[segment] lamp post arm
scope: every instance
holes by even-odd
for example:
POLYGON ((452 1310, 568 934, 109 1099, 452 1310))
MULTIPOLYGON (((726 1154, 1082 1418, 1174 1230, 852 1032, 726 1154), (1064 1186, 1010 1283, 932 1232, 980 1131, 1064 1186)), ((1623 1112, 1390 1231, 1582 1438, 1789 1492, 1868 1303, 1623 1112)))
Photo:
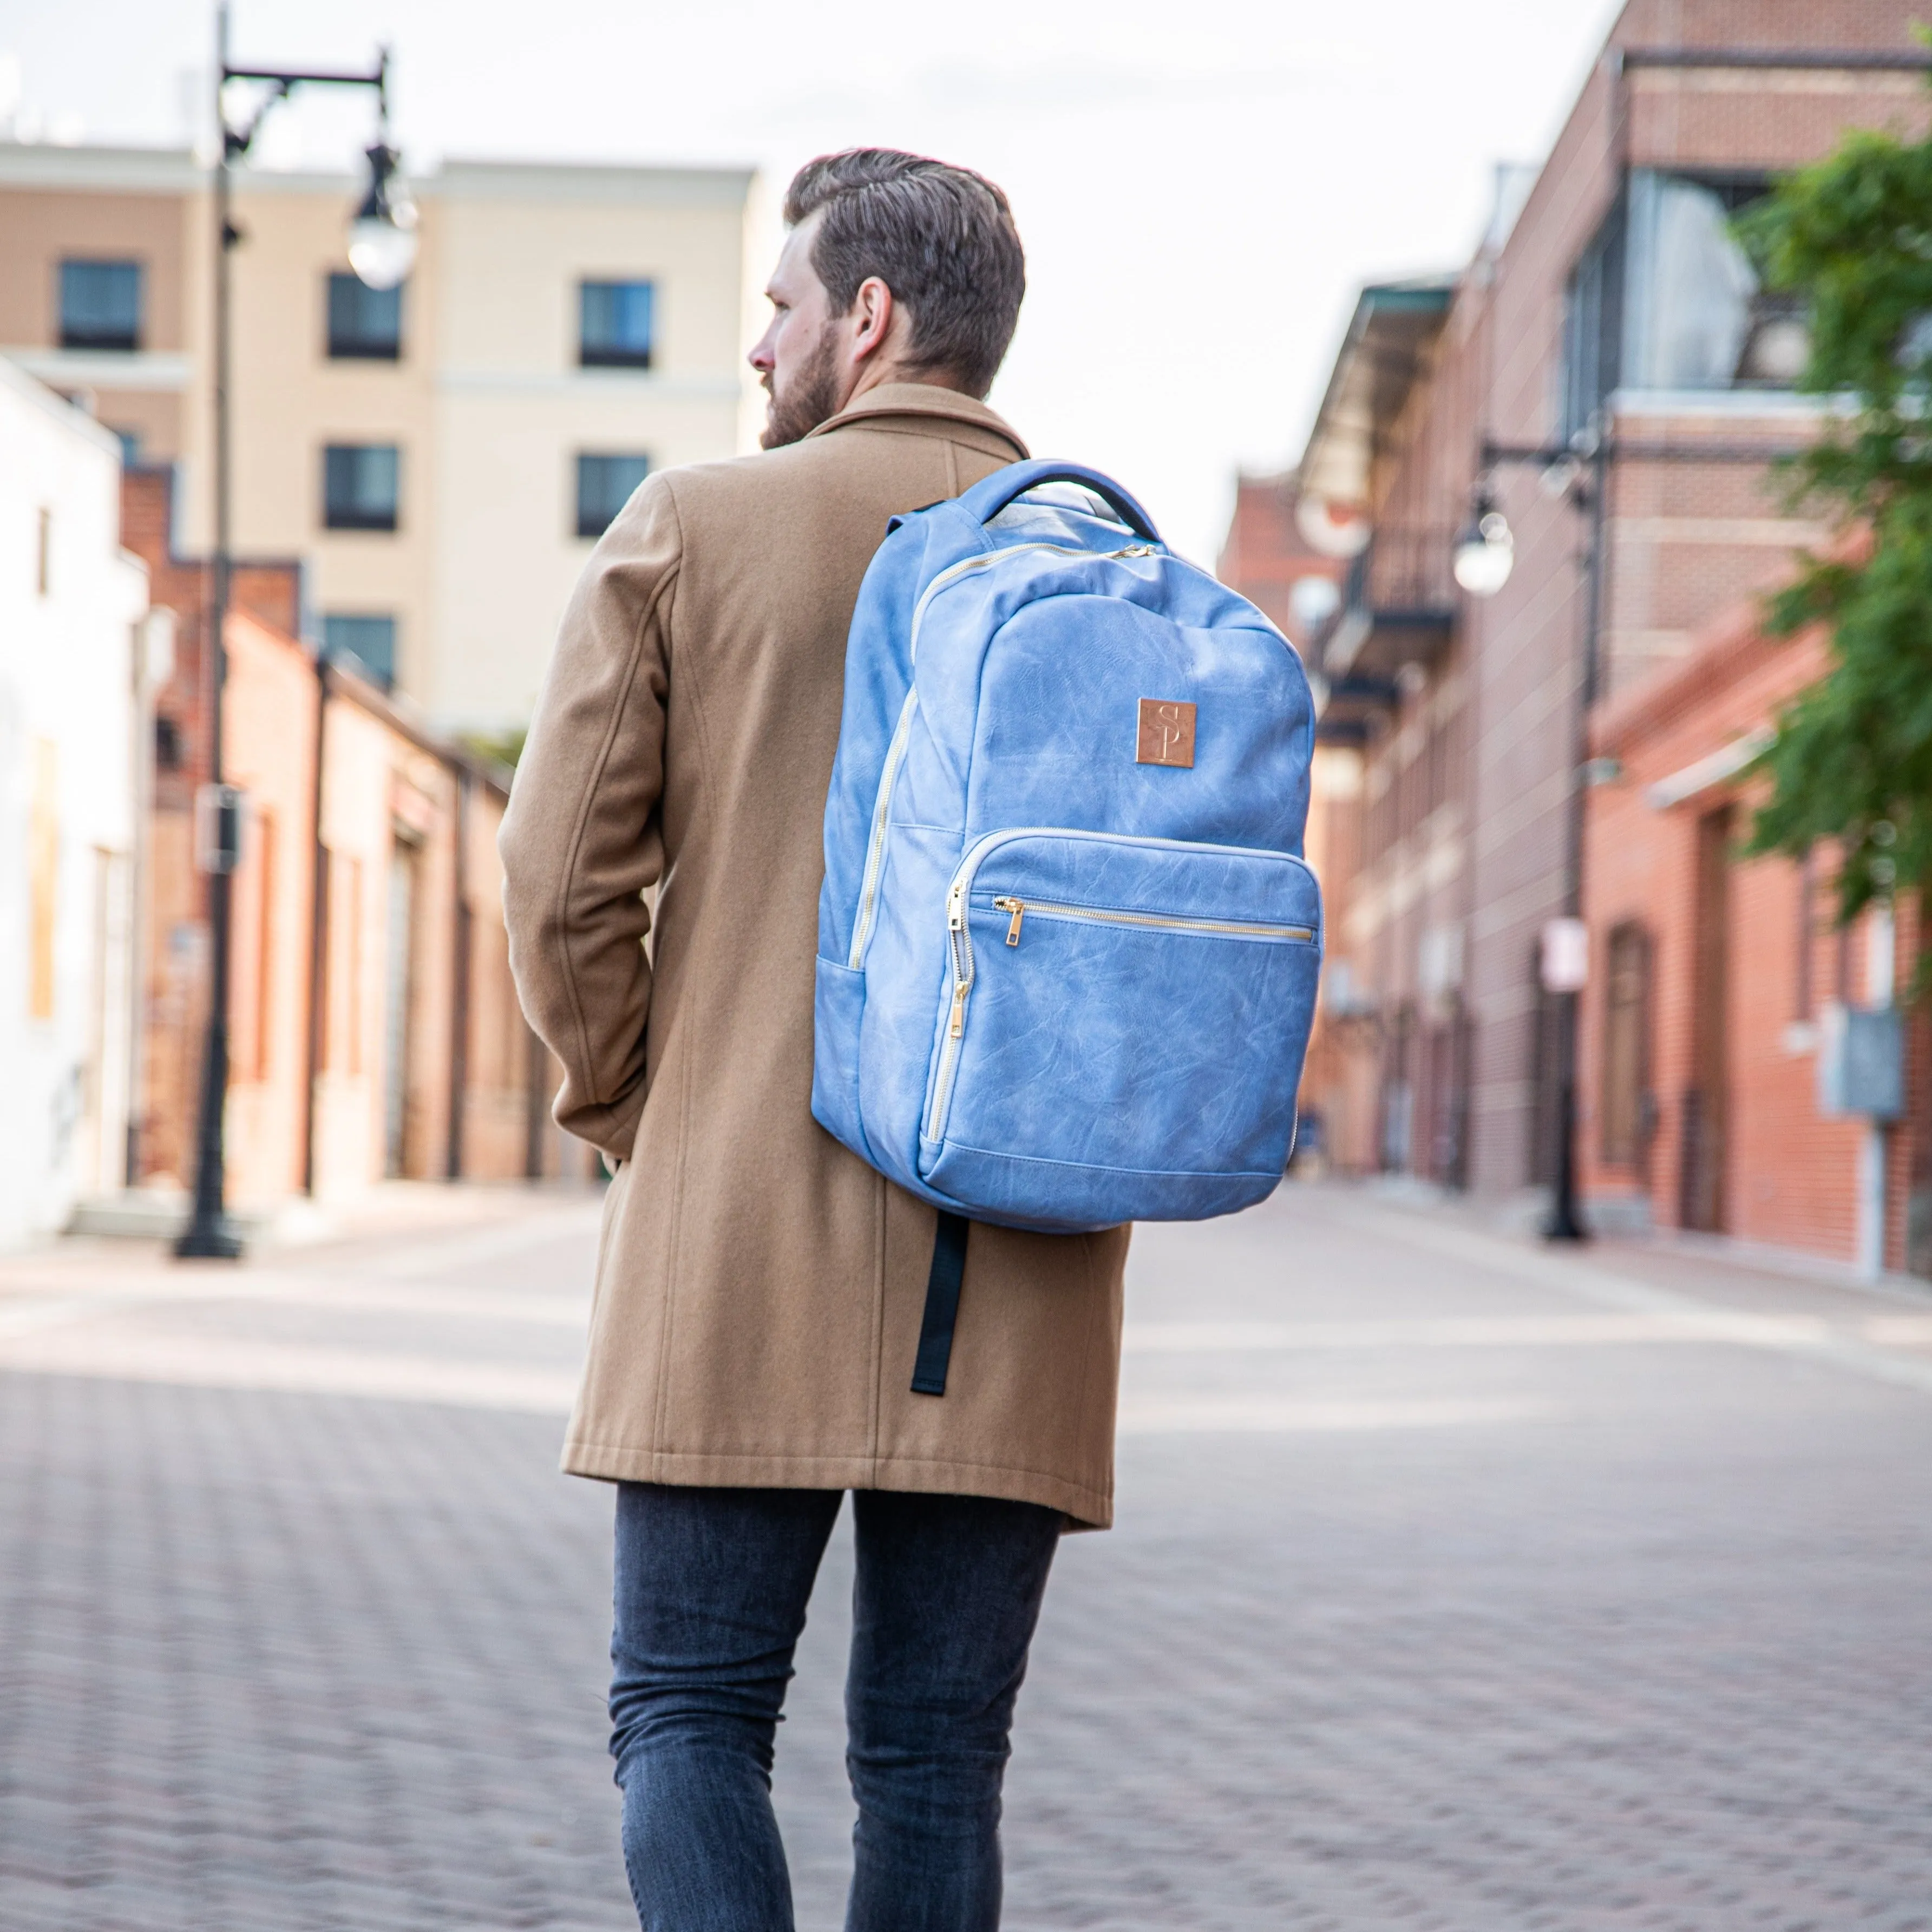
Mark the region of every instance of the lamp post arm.
POLYGON ((386 143, 388 113, 387 81, 388 52, 386 47, 381 50, 376 68, 367 72, 341 70, 303 70, 234 67, 224 57, 220 62, 217 87, 218 115, 220 121, 224 153, 230 158, 246 154, 268 111, 302 86, 332 86, 372 88, 377 94, 380 136, 386 143), (243 128, 231 129, 220 106, 222 90, 231 80, 266 85, 272 90, 243 128))

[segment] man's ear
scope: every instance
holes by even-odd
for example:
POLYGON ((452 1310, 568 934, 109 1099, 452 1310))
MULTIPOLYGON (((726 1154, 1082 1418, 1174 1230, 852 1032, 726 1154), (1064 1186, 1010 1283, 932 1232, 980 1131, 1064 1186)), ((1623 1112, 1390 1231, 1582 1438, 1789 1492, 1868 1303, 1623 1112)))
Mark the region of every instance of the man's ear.
POLYGON ((857 289, 850 313, 854 326, 851 349, 855 361, 865 361, 880 352, 890 335, 897 304, 889 286, 880 277, 866 278, 857 289))

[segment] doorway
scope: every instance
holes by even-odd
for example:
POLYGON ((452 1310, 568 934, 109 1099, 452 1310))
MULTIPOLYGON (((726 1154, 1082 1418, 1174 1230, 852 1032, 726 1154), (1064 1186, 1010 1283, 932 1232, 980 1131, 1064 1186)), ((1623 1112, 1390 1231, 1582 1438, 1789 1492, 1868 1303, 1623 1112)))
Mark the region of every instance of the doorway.
POLYGON ((1732 810, 1727 806, 1700 818, 1696 832, 1694 909, 1690 1080, 1683 1096, 1679 1225, 1696 1231, 1722 1232, 1727 1222, 1725 1185, 1729 1078, 1727 1041, 1730 850, 1732 838, 1732 810))
POLYGON ((401 1178, 406 1172, 410 1118, 410 1071, 412 1030, 411 1022, 416 974, 415 919, 418 856, 415 844, 398 837, 394 842, 388 875, 385 962, 384 1078, 385 1173, 388 1178, 401 1178))

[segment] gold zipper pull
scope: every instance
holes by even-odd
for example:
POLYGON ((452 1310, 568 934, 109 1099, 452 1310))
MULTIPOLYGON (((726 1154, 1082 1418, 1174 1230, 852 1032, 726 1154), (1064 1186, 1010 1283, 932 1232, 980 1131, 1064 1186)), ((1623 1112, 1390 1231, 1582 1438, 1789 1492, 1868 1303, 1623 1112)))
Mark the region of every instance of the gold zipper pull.
POLYGON ((1004 896, 995 898, 993 902, 995 909, 1010 913, 1011 917, 1006 940, 1006 946, 1016 947, 1019 944, 1022 920, 1025 908, 1024 902, 1016 897, 1004 896))
POLYGON ((968 988, 968 982, 962 980, 956 983, 950 1018, 950 1033, 952 1038, 959 1038, 963 1032, 963 1014, 968 988))

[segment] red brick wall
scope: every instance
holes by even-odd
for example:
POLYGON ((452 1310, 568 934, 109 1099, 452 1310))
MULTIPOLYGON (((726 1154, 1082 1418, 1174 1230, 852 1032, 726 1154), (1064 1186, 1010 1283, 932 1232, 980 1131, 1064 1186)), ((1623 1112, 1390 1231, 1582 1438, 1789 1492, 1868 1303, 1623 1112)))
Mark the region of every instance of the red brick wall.
MULTIPOLYGON (((1754 782, 1724 783, 1664 810, 1652 806, 1647 788, 1725 747, 1752 727, 1772 723, 1787 699, 1826 670, 1826 646, 1816 638, 1782 644, 1762 639, 1749 608, 1709 628, 1694 657, 1607 708, 1596 723, 1595 750, 1621 762, 1620 776, 1589 794, 1585 908, 1592 934, 1592 974, 1582 1004, 1581 1180, 1586 1193, 1603 1201, 1643 1196, 1658 1226, 1678 1226, 1685 1092, 1691 1085, 1696 826, 1700 815, 1730 802, 1741 841, 1762 788, 1754 782), (1607 1165, 1602 1144, 1605 970, 1611 930, 1632 919, 1644 924, 1654 946, 1648 1048, 1658 1128, 1645 1156, 1634 1167, 1607 1165)), ((1834 902, 1828 863, 1816 865, 1808 938, 1799 866, 1784 858, 1738 859, 1729 875, 1725 1039, 1729 1074, 1723 1232, 1847 1261, 1855 1254, 1860 1121, 1821 1118, 1816 1105, 1816 1023, 1826 1001, 1866 998, 1866 923, 1842 938, 1829 924, 1834 902), (1801 952, 1808 958, 1810 998, 1802 1004, 1801 952)), ((1906 1265, 1908 1192, 1923 1159, 1925 1095, 1918 1094, 1910 1120, 1892 1135, 1886 1254, 1890 1266, 1906 1265)), ((1908 910, 1900 916, 1894 986, 1902 992, 1910 980, 1917 923, 1908 910)))
MULTIPOLYGON (((296 566, 249 562, 235 569, 224 717, 225 776, 248 791, 275 834, 268 863, 260 838, 248 842, 232 892, 228 1164, 232 1198, 270 1202, 298 1190, 303 1179, 314 928, 314 768, 319 686, 313 660, 298 640, 301 578, 296 566)), ((366 834, 356 849, 366 901, 359 919, 361 1028, 369 1046, 346 1105, 333 1066, 317 1084, 316 1179, 325 1191, 349 1194, 383 1178, 381 1007, 386 962, 386 874, 400 824, 414 837, 417 885, 402 1172, 411 1178, 444 1178, 448 1171, 458 979, 458 752, 424 734, 381 694, 337 676, 329 727, 334 738, 359 734, 369 754, 350 784, 322 796, 324 826, 354 818, 366 834)), ((207 1003, 208 939, 205 880, 193 866, 192 812, 195 790, 208 778, 207 565, 170 549, 170 471, 135 470, 124 478, 122 541, 148 563, 152 604, 176 614, 176 668, 156 706, 178 736, 181 765, 156 772, 146 907, 142 1172, 189 1182, 207 1003)), ((509 987, 494 833, 504 801, 494 781, 472 778, 462 884, 469 923, 470 1000, 462 1150, 466 1177, 510 1179, 525 1172, 532 1069, 529 1039, 509 987)), ((545 1172, 561 1172, 572 1158, 554 1131, 544 1132, 538 1152, 545 1172)), ((325 956, 341 955, 347 929, 335 908, 338 927, 321 935, 325 956)), ((547 1066, 538 1072, 546 1101, 557 1076, 547 1066)))

